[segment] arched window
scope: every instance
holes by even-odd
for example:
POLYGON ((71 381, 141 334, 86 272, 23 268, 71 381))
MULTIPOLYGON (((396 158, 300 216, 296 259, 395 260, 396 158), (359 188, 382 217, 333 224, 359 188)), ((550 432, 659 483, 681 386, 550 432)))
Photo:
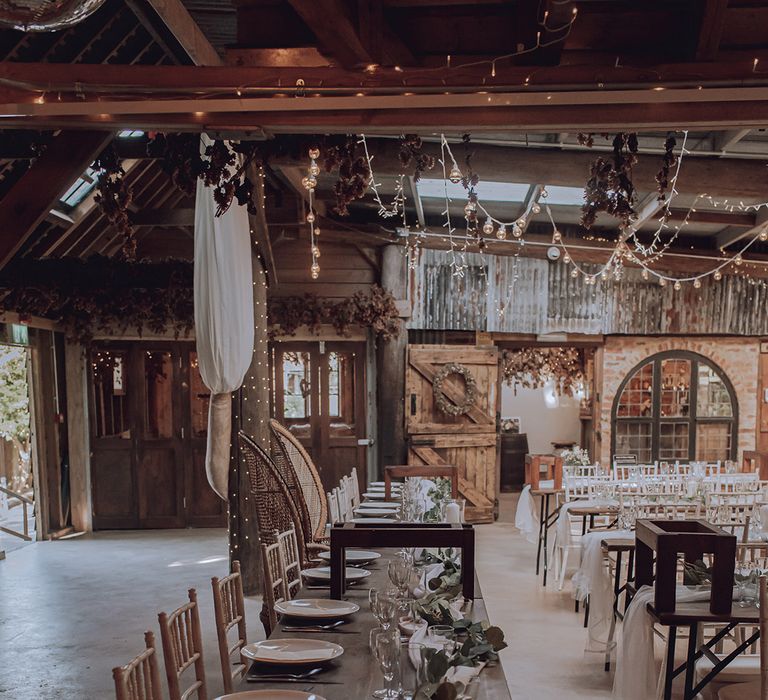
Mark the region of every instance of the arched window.
POLYGON ((732 385, 722 370, 701 355, 689 352, 665 352, 650 357, 634 368, 623 381, 614 400, 612 415, 612 454, 636 455, 638 462, 693 460, 710 461, 735 459, 737 447, 738 404, 732 385))

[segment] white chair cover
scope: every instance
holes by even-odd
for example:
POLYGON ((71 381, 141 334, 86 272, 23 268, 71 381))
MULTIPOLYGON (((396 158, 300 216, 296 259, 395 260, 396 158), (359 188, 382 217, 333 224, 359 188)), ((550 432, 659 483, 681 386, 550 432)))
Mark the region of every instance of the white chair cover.
MULTIPOLYGON (((206 458, 206 470, 209 482, 216 493, 223 499, 227 500, 231 430, 231 392, 240 387, 252 359, 254 338, 253 286, 250 229, 246 207, 233 203, 229 210, 220 217, 215 217, 216 207, 212 190, 198 180, 196 193, 194 251, 194 308, 196 341, 200 372, 203 382, 211 391, 206 458)), ((203 135, 201 149, 210 142, 203 135)))

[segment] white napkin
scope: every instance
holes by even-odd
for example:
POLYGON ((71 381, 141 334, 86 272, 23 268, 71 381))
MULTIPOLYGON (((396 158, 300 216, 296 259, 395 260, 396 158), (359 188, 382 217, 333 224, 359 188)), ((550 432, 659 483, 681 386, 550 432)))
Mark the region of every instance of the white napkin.
MULTIPOLYGON (((420 661, 420 650, 415 646, 420 644, 438 650, 442 650, 443 646, 440 642, 432 642, 427 639, 427 631, 428 627, 425 620, 423 624, 416 630, 409 641, 409 658, 415 669, 420 661)), ((465 689, 469 684, 483 669, 487 663, 483 662, 475 666, 459 666, 450 668, 445 676, 445 680, 454 683, 461 684, 460 690, 465 689)))

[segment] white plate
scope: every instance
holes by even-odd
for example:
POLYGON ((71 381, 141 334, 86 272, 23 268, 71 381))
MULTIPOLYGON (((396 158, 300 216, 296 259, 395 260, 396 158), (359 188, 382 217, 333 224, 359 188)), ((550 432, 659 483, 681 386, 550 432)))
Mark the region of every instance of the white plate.
MULTIPOLYGON (((349 564, 364 564, 376 560, 382 556, 379 552, 360 550, 348 549, 346 551, 346 562, 349 564)), ((330 551, 321 551, 318 556, 321 559, 325 561, 330 561, 330 551)))
POLYGON ((366 502, 359 504, 358 508, 365 509, 379 509, 383 508, 391 510, 398 510, 401 505, 399 502, 376 501, 378 502, 366 502))
POLYGON ((352 519, 351 522, 359 524, 374 524, 372 523, 381 524, 392 524, 397 522, 394 518, 371 517, 358 517, 352 519))
POLYGON ((341 600, 319 599, 295 599, 288 601, 282 601, 275 604, 274 609, 280 614, 296 617, 321 618, 342 618, 358 612, 360 608, 357 604, 341 600))
POLYGON ((276 664, 309 664, 327 662, 340 656, 345 652, 340 645, 321 640, 300 638, 292 638, 290 639, 282 639, 266 640, 245 645, 240 651, 244 656, 254 661, 276 664))
POLYGON ((278 689, 272 689, 268 690, 248 690, 220 696, 214 700, 325 700, 325 698, 314 693, 309 693, 301 691, 278 689))
POLYGON ((367 507, 365 508, 355 508, 354 513, 359 516, 365 517, 386 516, 392 516, 396 515, 396 512, 388 508, 373 508, 367 507))
MULTIPOLYGON (((330 566, 325 566, 301 570, 302 575, 309 580, 326 582, 330 580, 330 566)), ((372 574, 368 570, 350 567, 346 567, 345 577, 347 582, 354 581, 358 581, 368 577, 372 574)))
MULTIPOLYGON (((385 488, 385 482, 383 481, 370 482, 369 486, 373 488, 385 488)), ((391 484, 393 489, 398 487, 398 489, 402 487, 402 482, 392 481, 391 484)))
POLYGON ((369 491, 364 493, 362 497, 373 500, 383 500, 385 497, 385 493, 382 489, 382 491, 369 491))

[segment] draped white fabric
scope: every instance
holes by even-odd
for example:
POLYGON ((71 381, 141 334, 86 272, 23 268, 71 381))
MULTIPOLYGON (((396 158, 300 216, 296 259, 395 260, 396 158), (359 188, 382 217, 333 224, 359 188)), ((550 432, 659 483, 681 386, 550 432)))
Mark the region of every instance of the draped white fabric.
POLYGON ((198 180, 196 194, 194 250, 194 307, 197 353, 202 380, 211 391, 206 459, 206 472, 211 486, 222 499, 227 499, 231 429, 231 406, 230 393, 241 386, 253 354, 254 331, 253 285, 249 220, 246 208, 235 203, 220 217, 215 217, 216 207, 212 190, 198 180))

